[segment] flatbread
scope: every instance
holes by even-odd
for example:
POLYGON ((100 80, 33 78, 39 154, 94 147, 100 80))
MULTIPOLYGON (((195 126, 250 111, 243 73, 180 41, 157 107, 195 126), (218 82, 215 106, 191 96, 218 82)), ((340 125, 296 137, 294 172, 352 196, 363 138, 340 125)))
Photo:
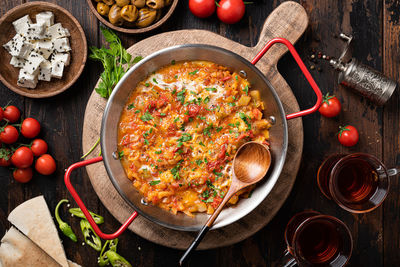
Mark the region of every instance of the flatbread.
POLYGON ((69 267, 64 249, 59 238, 57 230, 45 200, 43 196, 39 196, 26 201, 15 208, 8 216, 8 220, 31 240, 63 267, 69 267))
POLYGON ((15 228, 11 227, 4 236, 1 240, 2 243, 0 247, 0 266, 7 267, 15 267, 38 266, 57 267, 61 266, 51 257, 35 244, 31 240, 21 233, 15 228))

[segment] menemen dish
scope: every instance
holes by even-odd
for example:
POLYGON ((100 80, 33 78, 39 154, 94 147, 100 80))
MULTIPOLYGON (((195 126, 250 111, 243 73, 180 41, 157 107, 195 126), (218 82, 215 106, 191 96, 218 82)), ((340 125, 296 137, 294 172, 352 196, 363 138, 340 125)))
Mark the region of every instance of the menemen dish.
MULTIPOLYGON (((229 71, 226 67, 207 61, 196 61, 176 62, 172 61, 170 65, 164 67, 153 73, 138 84, 129 97, 120 117, 118 133, 118 150, 123 168, 136 189, 144 196, 145 201, 174 213, 182 212, 190 216, 195 212, 206 212, 211 215, 220 203, 230 186, 232 161, 237 150, 243 143, 253 140, 268 145, 270 122, 263 118, 264 107, 259 91, 251 88, 251 84, 238 73, 229 71)), ((253 188, 246 188, 232 197, 229 203, 234 204, 242 197, 248 197, 253 188)))

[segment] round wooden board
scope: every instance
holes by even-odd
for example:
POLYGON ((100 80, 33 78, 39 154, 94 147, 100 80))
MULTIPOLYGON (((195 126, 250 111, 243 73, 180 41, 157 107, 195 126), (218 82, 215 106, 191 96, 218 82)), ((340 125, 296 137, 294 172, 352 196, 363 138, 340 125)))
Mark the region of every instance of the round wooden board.
MULTIPOLYGON (((247 47, 211 32, 200 30, 184 30, 164 33, 146 39, 132 46, 127 51, 134 56, 146 56, 158 50, 175 45, 190 43, 208 44, 223 47, 251 60, 267 41, 275 37, 283 37, 295 43, 304 32, 308 24, 308 17, 303 7, 295 2, 288 1, 283 3, 272 12, 265 21, 258 44, 254 47, 247 47)), ((204 238, 198 249, 210 249, 234 244, 247 238, 257 232, 271 220, 283 204, 288 196, 295 181, 301 158, 303 146, 303 128, 301 119, 295 119, 288 122, 289 142, 286 163, 276 185, 264 201, 252 212, 240 220, 228 226, 215 230, 204 238)), ((98 163, 87 167, 88 174, 95 191, 104 205, 119 222, 123 223, 134 211, 122 198, 113 186, 102 163, 98 163)), ((140 236, 155 243, 177 249, 186 249, 197 233, 176 231, 163 227, 148 220, 139 215, 130 226, 129 229, 140 236)), ((278 61, 287 50, 283 45, 275 45, 259 62, 257 66, 266 76, 275 88, 283 104, 286 113, 291 113, 299 110, 298 104, 290 88, 277 70, 276 65, 278 61)), ((107 101, 93 91, 86 108, 83 131, 83 151, 88 151, 99 137, 100 133, 102 115, 107 101)), ((92 154, 97 155, 99 151, 98 147, 92 154)))

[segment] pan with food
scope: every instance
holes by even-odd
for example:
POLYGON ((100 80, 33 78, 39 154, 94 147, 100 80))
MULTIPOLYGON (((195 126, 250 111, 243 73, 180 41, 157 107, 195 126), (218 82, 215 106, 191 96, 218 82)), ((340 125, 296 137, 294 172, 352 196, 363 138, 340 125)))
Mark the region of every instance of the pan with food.
POLYGON ((246 141, 256 141, 269 146, 272 158, 270 170, 264 179, 255 186, 238 193, 231 201, 231 205, 223 210, 214 225, 213 230, 233 223, 246 215, 259 205, 271 191, 278 179, 284 165, 288 144, 287 120, 314 113, 321 104, 322 94, 291 43, 282 37, 270 40, 251 62, 228 50, 208 45, 191 44, 172 47, 157 52, 142 60, 131 69, 116 86, 108 102, 103 116, 101 132, 101 145, 103 156, 74 164, 66 171, 65 180, 67 187, 98 235, 105 239, 115 238, 126 229, 138 213, 150 220, 168 228, 185 231, 195 231, 200 229, 209 216, 222 200, 230 184, 230 168, 234 153, 246 141), (103 160, 110 179, 125 201, 137 211, 113 234, 103 234, 90 216, 70 182, 70 174, 74 169, 103 160), (312 108, 286 115, 276 91, 265 77, 254 65, 277 42, 287 46, 317 96, 317 102, 312 108))

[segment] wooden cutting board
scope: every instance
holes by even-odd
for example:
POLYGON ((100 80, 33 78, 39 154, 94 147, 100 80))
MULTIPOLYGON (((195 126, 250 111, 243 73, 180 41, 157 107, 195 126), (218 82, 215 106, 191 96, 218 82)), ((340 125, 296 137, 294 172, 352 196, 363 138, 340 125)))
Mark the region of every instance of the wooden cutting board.
MULTIPOLYGON (((183 30, 163 33, 153 36, 135 44, 129 48, 128 52, 135 56, 140 55, 144 57, 158 50, 171 46, 190 43, 210 44, 230 50, 250 60, 260 51, 267 41, 275 37, 284 37, 294 44, 304 32, 308 24, 308 17, 303 7, 295 2, 289 1, 281 4, 267 18, 263 26, 258 44, 254 47, 247 47, 212 32, 201 30, 183 30)), ((295 181, 301 158, 303 146, 303 128, 301 119, 295 119, 288 122, 289 142, 286 163, 280 176, 275 186, 266 199, 251 213, 235 223, 213 231, 205 237, 198 249, 208 249, 230 245, 243 240, 257 232, 271 220, 283 204, 288 196, 295 181)), ((122 198, 113 186, 108 177, 103 163, 98 163, 87 167, 88 174, 95 191, 104 205, 119 222, 124 222, 134 211, 122 198)), ((179 249, 186 249, 197 233, 176 231, 158 225, 139 215, 130 226, 129 229, 140 236, 157 244, 179 249)), ((266 75, 278 93, 287 114, 298 111, 299 106, 290 88, 277 69, 277 62, 287 51, 285 46, 279 44, 272 47, 256 66, 266 75)), ((101 118, 107 101, 93 91, 86 108, 84 120, 83 135, 83 152, 87 152, 100 136, 101 118)), ((98 155, 99 147, 93 152, 93 156, 98 155)))

